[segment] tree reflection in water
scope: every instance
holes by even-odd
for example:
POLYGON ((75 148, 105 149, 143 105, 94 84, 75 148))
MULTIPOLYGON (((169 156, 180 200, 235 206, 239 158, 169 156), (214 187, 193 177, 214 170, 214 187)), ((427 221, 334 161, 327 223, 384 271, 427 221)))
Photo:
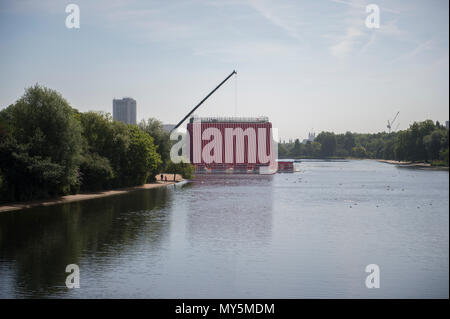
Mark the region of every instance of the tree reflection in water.
POLYGON ((68 264, 79 264, 85 259, 91 260, 95 257, 95 263, 104 263, 116 257, 120 258, 121 253, 141 243, 146 244, 145 249, 156 249, 168 232, 170 220, 170 205, 172 193, 167 187, 133 192, 128 194, 46 207, 38 207, 26 210, 9 212, 0 214, 0 279, 3 288, 0 295, 8 293, 3 284, 13 285, 12 289, 16 297, 42 297, 68 290, 65 286, 65 269, 68 264))

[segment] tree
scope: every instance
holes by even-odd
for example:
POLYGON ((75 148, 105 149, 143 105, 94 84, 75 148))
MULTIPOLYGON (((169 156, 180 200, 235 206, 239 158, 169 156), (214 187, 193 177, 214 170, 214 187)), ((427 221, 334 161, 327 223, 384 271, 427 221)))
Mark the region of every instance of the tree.
POLYGON ((329 157, 334 155, 336 151, 336 138, 334 133, 330 132, 322 132, 316 137, 315 141, 319 142, 321 145, 321 156, 329 157))
POLYGON ((170 140, 169 132, 165 131, 163 128, 162 122, 154 118, 149 118, 147 121, 143 120, 139 123, 139 127, 147 133, 152 137, 157 148, 157 150, 161 157, 161 166, 159 167, 160 171, 163 171, 166 165, 170 159, 170 151, 172 144, 170 140))
POLYGON ((344 144, 343 146, 345 150, 346 150, 348 154, 351 154, 353 147, 357 146, 356 145, 355 142, 355 138, 353 134, 351 132, 347 131, 344 136, 344 144))
POLYGON ((315 141, 310 144, 311 146, 311 156, 316 157, 317 157, 321 156, 322 148, 322 144, 316 141, 315 141))
POLYGON ((3 126, 0 144, 0 168, 4 176, 4 181, 7 185, 7 197, 11 200, 21 200, 52 196, 76 192, 79 186, 78 164, 81 158, 81 130, 80 125, 75 116, 75 112, 64 98, 57 92, 36 84, 26 90, 24 95, 14 104, 0 112, 1 123, 8 123, 3 126))
POLYGON ((435 126, 434 122, 430 120, 427 120, 422 122, 414 122, 407 130, 399 132, 396 139, 394 149, 396 159, 412 161, 420 161, 437 159, 439 156, 439 151, 444 147, 441 140, 443 137, 445 142, 447 135, 439 133, 440 127, 435 126))
POLYGON ((366 150, 363 146, 359 145, 352 148, 352 155, 357 158, 366 158, 368 155, 366 150))
POLYGON ((300 139, 295 139, 294 146, 293 151, 292 149, 292 154, 294 157, 298 157, 301 156, 302 150, 302 145, 299 140, 300 139))
POLYGON ((430 134, 426 135, 423 139, 423 143, 427 152, 427 158, 431 160, 435 160, 439 159, 441 147, 441 143, 442 135, 440 131, 439 130, 435 130, 430 134))
POLYGON ((379 158, 391 160, 395 159, 394 147, 395 143, 394 140, 390 139, 392 140, 388 140, 383 143, 383 147, 381 152, 381 156, 377 158, 379 158))
POLYGON ((128 125, 128 129, 130 137, 130 143, 126 155, 126 164, 123 168, 122 173, 122 177, 126 185, 137 185, 144 184, 149 176, 153 179, 158 172, 158 168, 161 163, 161 156, 156 152, 156 148, 153 142, 153 138, 145 132, 134 125, 128 125))
POLYGON ((112 168, 108 159, 99 155, 96 153, 86 153, 83 158, 80 164, 81 185, 81 189, 86 190, 92 191, 111 188, 111 183, 114 177, 114 172, 112 168))
POLYGON ((115 129, 117 125, 113 124, 110 114, 101 112, 88 112, 77 114, 82 127, 82 138, 83 153, 80 168, 81 190, 96 190, 122 186, 122 182, 118 178, 120 174, 122 164, 120 158, 125 156, 125 152, 128 145, 128 138, 126 135, 126 125, 119 125, 121 129, 115 129), (119 132, 124 134, 116 134, 119 132))
POLYGON ((411 157, 410 152, 411 154, 411 148, 415 146, 412 142, 412 138, 410 136, 410 132, 407 130, 398 133, 397 138, 394 145, 394 149, 395 159, 400 161, 405 160, 409 160, 411 157))
POLYGON ((278 154, 280 158, 284 158, 289 156, 289 150, 287 148, 285 143, 278 143, 278 154))
MULTIPOLYGON (((80 115, 83 130, 84 144, 86 157, 80 169, 84 177, 94 175, 101 179, 94 182, 96 187, 102 186, 103 188, 129 186, 146 183, 147 179, 153 180, 161 164, 161 157, 157 152, 151 136, 141 129, 134 125, 128 125, 124 123, 112 120, 110 114, 99 112, 87 112, 80 115), (96 159, 99 163, 94 163, 91 159, 96 159)), ((91 183, 85 179, 85 186, 90 187, 91 183)))
POLYGON ((443 150, 440 151, 440 159, 444 162, 445 166, 449 167, 449 149, 447 145, 447 148, 443 150))
POLYGON ((82 128, 82 135, 84 139, 84 145, 86 151, 99 154, 104 157, 112 158, 114 151, 114 140, 118 130, 125 131, 126 125, 121 126, 121 129, 115 129, 117 125, 113 124, 111 115, 109 113, 99 112, 91 112, 79 113, 78 115, 82 128))
POLYGON ((193 178, 194 174, 194 167, 192 164, 188 163, 181 162, 176 164, 170 161, 167 166, 167 172, 175 175, 176 174, 180 174, 183 178, 188 179, 189 179, 193 178))

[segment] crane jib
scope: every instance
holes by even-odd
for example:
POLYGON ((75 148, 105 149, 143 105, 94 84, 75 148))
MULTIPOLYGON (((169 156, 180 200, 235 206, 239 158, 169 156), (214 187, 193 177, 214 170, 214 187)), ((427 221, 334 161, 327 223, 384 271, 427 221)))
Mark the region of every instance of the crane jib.
POLYGON ((198 109, 198 107, 202 105, 215 91, 219 88, 232 76, 237 73, 234 69, 233 72, 229 75, 215 88, 201 101, 175 126, 171 131, 171 132, 178 128, 194 111, 198 109))

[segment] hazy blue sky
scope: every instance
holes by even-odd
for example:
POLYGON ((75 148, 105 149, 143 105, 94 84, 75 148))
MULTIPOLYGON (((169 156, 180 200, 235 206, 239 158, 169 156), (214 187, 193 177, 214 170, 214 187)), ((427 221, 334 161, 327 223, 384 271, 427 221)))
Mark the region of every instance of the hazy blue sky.
POLYGON ((201 116, 268 115, 282 138, 305 137, 310 130, 373 132, 385 130, 387 120, 400 110, 400 128, 406 128, 412 121, 428 119, 444 121, 449 119, 449 6, 448 0, 356 1, 345 0, 285 1, 205 1, 127 1, 123 0, 93 1, 8 1, 0 0, 0 108, 5 107, 18 99, 26 88, 37 82, 61 92, 71 105, 82 111, 97 110, 112 112, 112 99, 127 96, 135 97, 138 107, 138 118, 156 117, 166 123, 175 123, 235 68, 238 73, 237 80, 230 81, 198 111, 201 116), (79 5, 81 13, 81 29, 67 29, 65 8, 70 2, 79 5), (370 2, 380 6, 381 28, 369 30, 365 25, 366 13, 365 8, 370 2))

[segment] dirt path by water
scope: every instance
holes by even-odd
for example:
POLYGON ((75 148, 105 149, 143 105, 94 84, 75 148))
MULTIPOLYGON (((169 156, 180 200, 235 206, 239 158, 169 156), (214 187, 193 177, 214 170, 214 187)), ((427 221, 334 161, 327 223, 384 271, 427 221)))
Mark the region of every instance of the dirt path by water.
POLYGON ((155 183, 146 184, 139 186, 130 187, 111 190, 77 194, 73 195, 68 195, 50 199, 11 203, 0 205, 0 212, 19 210, 39 206, 46 206, 64 203, 86 200, 103 197, 119 195, 139 190, 156 188, 174 184, 184 180, 181 176, 177 174, 174 181, 174 174, 162 174, 162 181, 161 178, 161 174, 158 174, 156 178, 157 179, 155 183))

